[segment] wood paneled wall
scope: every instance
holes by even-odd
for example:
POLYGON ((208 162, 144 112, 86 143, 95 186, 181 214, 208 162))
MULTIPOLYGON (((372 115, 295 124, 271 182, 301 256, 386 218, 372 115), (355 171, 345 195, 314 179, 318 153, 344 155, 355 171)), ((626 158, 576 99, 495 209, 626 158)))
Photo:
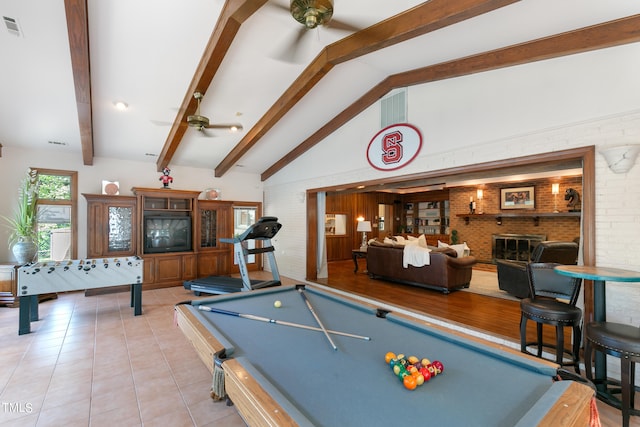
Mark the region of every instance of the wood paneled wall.
POLYGON ((394 206, 394 217, 401 217, 402 201, 398 195, 385 193, 353 193, 345 194, 329 192, 326 199, 326 210, 327 214, 347 214, 347 236, 327 236, 327 257, 328 261, 350 259, 352 255, 352 250, 361 246, 362 234, 356 231, 357 223, 357 219, 360 215, 367 220, 372 222, 372 232, 367 233, 367 238, 378 237, 377 227, 374 227, 375 219, 378 215, 378 204, 388 204, 394 206))
POLYGON ((356 231, 357 218, 361 216, 372 222, 372 232, 366 234, 368 238, 379 237, 384 237, 390 234, 400 234, 399 226, 404 217, 403 211, 405 203, 421 201, 430 201, 447 200, 449 195, 447 190, 416 193, 403 195, 388 193, 351 193, 345 194, 334 192, 328 192, 326 200, 326 213, 331 214, 347 214, 347 236, 327 236, 327 261, 350 259, 352 255, 352 250, 360 246, 362 235, 356 231), (376 219, 378 215, 379 204, 393 205, 393 216, 400 221, 394 221, 394 230, 389 230, 379 233, 376 224, 376 219))

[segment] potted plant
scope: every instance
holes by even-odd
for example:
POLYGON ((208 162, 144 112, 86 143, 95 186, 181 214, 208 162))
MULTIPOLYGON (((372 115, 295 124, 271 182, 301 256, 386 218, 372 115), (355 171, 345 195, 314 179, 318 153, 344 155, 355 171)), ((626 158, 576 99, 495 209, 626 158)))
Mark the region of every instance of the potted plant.
POLYGON ((23 264, 33 262, 37 253, 37 232, 36 228, 38 216, 37 203, 39 188, 37 170, 29 169, 19 188, 18 206, 13 217, 3 217, 11 231, 8 243, 11 247, 17 262, 23 264))

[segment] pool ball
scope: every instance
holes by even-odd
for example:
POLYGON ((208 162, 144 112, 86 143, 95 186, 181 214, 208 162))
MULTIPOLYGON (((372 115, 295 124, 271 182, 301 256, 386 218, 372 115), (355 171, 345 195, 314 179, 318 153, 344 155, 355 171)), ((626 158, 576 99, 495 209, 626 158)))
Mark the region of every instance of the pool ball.
POLYGON ((274 303, 274 307, 276 308, 280 308, 282 305, 281 301, 277 300, 274 303))

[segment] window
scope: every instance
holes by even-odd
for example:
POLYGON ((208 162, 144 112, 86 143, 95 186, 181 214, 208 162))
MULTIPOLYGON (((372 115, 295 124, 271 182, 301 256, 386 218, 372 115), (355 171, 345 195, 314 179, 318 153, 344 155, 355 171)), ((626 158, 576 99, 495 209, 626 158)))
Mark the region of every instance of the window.
POLYGON ((38 208, 39 213, 37 226, 38 234, 38 258, 39 262, 48 261, 59 261, 67 259, 75 259, 77 255, 77 172, 69 171, 33 168, 38 172, 39 185, 38 208))

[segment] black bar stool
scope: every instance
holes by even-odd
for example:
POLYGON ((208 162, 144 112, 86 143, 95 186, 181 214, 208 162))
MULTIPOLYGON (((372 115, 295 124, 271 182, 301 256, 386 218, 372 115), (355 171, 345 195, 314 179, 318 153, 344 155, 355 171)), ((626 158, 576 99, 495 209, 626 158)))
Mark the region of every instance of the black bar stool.
POLYGON ((585 369, 587 378, 595 383, 598 390, 598 397, 605 402, 621 410, 623 419, 623 427, 629 427, 630 415, 640 415, 640 410, 634 408, 635 380, 635 363, 640 362, 640 328, 618 323, 608 322, 593 322, 586 325, 585 362, 585 369), (599 351, 611 356, 621 358, 621 382, 598 379, 593 380, 592 365, 592 355, 593 351, 599 351), (621 394, 621 399, 616 398, 613 394, 621 394), (607 386, 613 384, 613 388, 607 386))
POLYGON ((581 331, 582 311, 576 304, 580 290, 582 279, 558 275, 553 269, 561 263, 529 263, 527 267, 531 297, 521 300, 521 321, 520 326, 521 352, 534 355, 526 349, 534 344, 537 348, 537 357, 542 358, 542 347, 555 348, 556 362, 560 366, 573 365, 577 373, 580 374, 579 359, 579 354, 581 339, 581 331), (556 330, 556 341, 555 346, 543 342, 542 328, 544 324, 555 326, 556 330), (564 327, 571 327, 573 332, 573 343, 571 352, 564 349, 564 327), (528 320, 536 321, 537 334, 536 341, 528 342, 526 333, 528 320), (570 361, 565 363, 565 354, 569 355, 570 361))

